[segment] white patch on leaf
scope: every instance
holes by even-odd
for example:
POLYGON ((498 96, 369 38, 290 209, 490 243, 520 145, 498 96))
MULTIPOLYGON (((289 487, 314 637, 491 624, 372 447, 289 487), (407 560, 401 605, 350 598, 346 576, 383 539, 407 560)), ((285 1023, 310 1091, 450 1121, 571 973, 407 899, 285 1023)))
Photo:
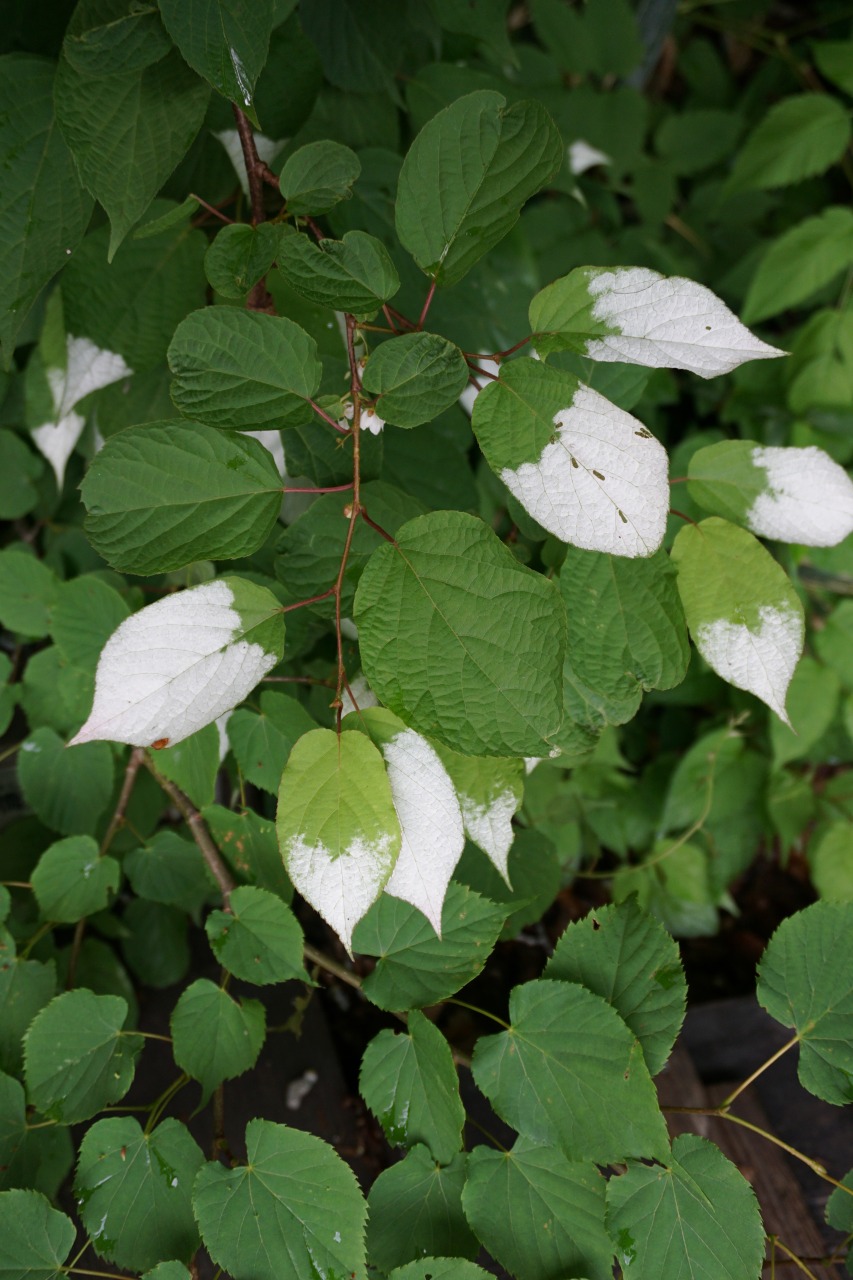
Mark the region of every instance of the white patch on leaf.
POLYGON ((543 527, 563 541, 587 549, 634 558, 652 555, 663 541, 669 505, 668 461, 665 449, 637 419, 581 383, 570 406, 554 415, 556 434, 536 462, 525 463, 515 470, 503 469, 499 476, 525 509, 543 527))
POLYGON ((488 857, 505 881, 511 887, 508 874, 508 855, 514 839, 512 820, 520 802, 519 796, 511 789, 507 789, 483 804, 464 794, 459 795, 465 832, 468 836, 488 857))
POLYGON ((235 598, 227 583, 216 581, 170 595, 132 615, 117 628, 102 650, 96 671, 94 703, 88 719, 68 745, 103 739, 147 747, 158 741, 172 746, 212 722, 240 703, 278 660, 259 645, 235 639, 244 629, 239 613, 231 607, 235 598))
POLYGON ((781 356, 786 353, 758 339, 710 289, 683 277, 666 277, 650 269, 633 267, 601 272, 589 278, 588 291, 593 300, 592 318, 605 323, 616 332, 588 341, 586 355, 599 361, 624 361, 655 368, 681 368, 707 378, 727 373, 748 360, 781 356))
MULTIPOLYGON (((485 378, 482 385, 477 385, 470 380, 459 396, 459 403, 464 412, 470 417, 473 411, 474 402, 481 392, 491 379, 485 378)), ((477 362, 478 366, 486 373, 497 377, 500 372, 500 363, 483 355, 477 362)), ((475 380, 477 375, 474 373, 475 380)))
POLYGON ((767 475, 767 489, 759 494, 746 516, 746 523, 752 532, 771 539, 813 546, 835 546, 853 531, 853 483, 844 469, 819 448, 759 447, 752 451, 751 459, 754 465, 765 470, 767 475))
MULTIPOLYGON (((245 196, 249 197, 249 184, 239 132, 235 129, 215 132, 213 136, 220 142, 233 166, 245 196)), ((274 140, 256 132, 254 138, 260 159, 271 166, 289 139, 274 140)))
POLYGON ((359 675, 349 682, 349 690, 345 687, 342 693, 342 718, 356 710, 356 703, 359 710, 379 705, 378 699, 371 689, 364 675, 359 675))
POLYGON ((93 392, 131 375, 133 371, 117 353, 100 348, 88 338, 66 335, 66 368, 47 368, 45 373, 52 397, 54 415, 53 420, 36 426, 31 433, 36 446, 52 466, 60 489, 63 483, 67 462, 81 435, 85 425, 85 417, 72 411, 77 403, 93 392))
POLYGON ((323 843, 309 844, 301 835, 292 839, 283 850, 285 866, 294 886, 339 936, 348 953, 352 956, 352 937, 354 929, 376 899, 386 883, 395 855, 395 841, 390 834, 372 843, 358 836, 339 854, 335 857, 323 843))
POLYGON ((567 149, 568 164, 571 173, 576 176, 581 174, 594 167, 612 164, 612 158, 582 139, 576 139, 567 149))
POLYGON ((759 609, 759 625, 757 629, 723 619, 702 624, 694 634, 696 645, 706 662, 728 683, 752 693, 764 702, 790 727, 790 722, 785 707, 787 690, 803 647, 804 625, 801 616, 792 608, 765 605, 759 609))
POLYGON ((465 839, 462 814, 453 783, 437 754, 424 737, 412 730, 405 730, 382 746, 395 809, 400 822, 402 837, 400 853, 385 891, 409 903, 424 914, 440 938, 443 904, 449 881, 463 851, 465 839))
POLYGON ((272 429, 265 429, 261 430, 247 430, 240 433, 251 437, 258 441, 272 456, 280 475, 285 476, 286 472, 285 454, 280 431, 272 429))

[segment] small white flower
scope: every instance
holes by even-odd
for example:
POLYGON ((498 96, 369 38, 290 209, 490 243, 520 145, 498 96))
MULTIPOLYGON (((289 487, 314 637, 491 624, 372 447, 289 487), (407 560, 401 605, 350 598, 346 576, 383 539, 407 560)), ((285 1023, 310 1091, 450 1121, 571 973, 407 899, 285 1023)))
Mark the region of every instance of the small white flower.
MULTIPOLYGON (((368 431, 375 435, 379 435, 384 428, 385 422, 372 408, 362 406, 360 417, 360 429, 368 431)), ((346 426, 346 421, 351 421, 354 415, 354 408, 352 404, 347 404, 344 409, 345 421, 341 420, 340 425, 346 426)))
POLYGON ((607 154, 592 146, 583 139, 577 139, 567 148, 569 168, 571 173, 576 176, 585 172, 589 169, 601 165, 608 165, 612 163, 612 159, 607 154))

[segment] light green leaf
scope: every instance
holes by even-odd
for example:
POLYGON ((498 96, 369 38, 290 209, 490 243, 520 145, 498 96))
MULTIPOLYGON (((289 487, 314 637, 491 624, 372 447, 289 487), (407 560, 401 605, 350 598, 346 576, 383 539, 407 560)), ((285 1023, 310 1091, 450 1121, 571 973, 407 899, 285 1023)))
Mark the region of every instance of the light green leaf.
POLYGON ((136 1059, 143 1046, 142 1036, 122 1030, 128 1011, 127 1001, 118 996, 94 994, 85 987, 56 996, 33 1020, 25 1037, 25 1073, 28 1098, 44 1115, 67 1125, 91 1118, 107 1104, 118 1102, 129 1089, 134 1077, 136 1059))
POLYGON ((94 670, 100 652, 109 636, 129 615, 130 609, 124 597, 104 580, 92 574, 84 574, 61 584, 57 593, 55 606, 52 611, 50 631, 60 653, 69 664, 87 670, 94 670))
POLYGON ((708 856, 703 848, 691 842, 673 845, 673 841, 661 840, 655 842, 645 863, 618 868, 613 879, 612 890, 614 901, 620 905, 634 897, 641 908, 655 916, 676 937, 704 937, 715 934, 718 928, 717 902, 719 895, 712 886, 708 856))
POLYGON ((774 240, 760 260, 742 307, 746 323, 755 323, 799 305, 853 264, 853 212, 841 206, 830 206, 817 215, 805 219, 774 240))
POLYGON ((254 1066, 264 1041, 266 1030, 264 1006, 259 1001, 247 999, 238 1001, 208 979, 197 979, 183 991, 171 1015, 170 1023, 175 1061, 179 1067, 201 1084, 204 1102, 223 1080, 240 1076, 254 1066))
POLYGON ((287 202, 288 212, 297 215, 316 215, 326 213, 342 200, 350 197, 352 187, 360 175, 361 165, 357 156, 350 148, 332 140, 323 140, 310 143, 296 150, 287 160, 280 175, 281 191, 287 202))
POLYGON ((150 1132, 144 1132, 136 1119, 129 1117, 108 1117, 88 1128, 80 1147, 74 1187, 82 1221, 97 1254, 120 1268, 144 1270, 175 1256, 188 1261, 199 1245, 199 1234, 192 1212, 192 1185, 205 1157, 186 1127, 176 1119, 167 1118, 150 1132))
POLYGON ((391 299, 401 287, 398 273, 384 245, 373 236, 357 229, 345 233, 340 241, 323 238, 317 246, 307 235, 288 236, 283 240, 278 253, 278 268, 291 287, 303 297, 319 305, 350 312, 362 319, 371 319, 383 303, 391 299))
POLYGON ((45 963, 33 960, 15 959, 4 947, 0 952, 2 959, 0 966, 0 1069, 12 1073, 20 1072, 23 1057, 22 1040, 24 1034, 38 1012, 46 1006, 56 991, 56 970, 53 960, 45 963))
POLYGON ((791 761, 806 757, 830 726, 838 709, 840 693, 840 681, 836 671, 821 665, 809 656, 804 656, 798 664, 789 689, 787 703, 792 729, 773 718, 769 727, 774 766, 778 768, 791 761))
POLYGON ((785 186, 823 172, 840 159, 850 139, 849 113, 844 105, 829 94, 813 92, 794 95, 776 102, 746 139, 738 152, 728 185, 730 191, 757 188, 765 189, 785 186))
POLYGON ((44 919, 55 922, 73 923, 106 907, 118 887, 121 873, 119 864, 111 856, 99 857, 98 845, 92 837, 84 835, 70 837, 52 844, 40 857, 31 875, 32 887, 44 919))
POLYGON ((363 1236, 366 1206, 354 1175, 330 1146, 316 1136, 256 1118, 246 1126, 247 1166, 227 1169, 214 1161, 203 1166, 194 1185, 194 1209, 206 1248, 215 1263, 236 1275, 250 1275, 257 1280, 309 1280, 310 1276, 362 1274, 365 1263, 363 1236))
MULTIPOLYGON (((279 247, 283 240, 283 228, 278 224, 262 223, 257 226, 238 223, 222 227, 206 252, 204 265, 207 277, 214 290, 224 297, 237 300, 245 298, 249 291, 269 270, 279 252, 279 247)), ((287 239, 299 239, 294 236, 287 239)))
POLYGON ((320 384, 321 370, 315 341, 298 325, 288 319, 226 307, 213 307, 194 312, 178 326, 169 348, 168 359, 174 378, 170 394, 181 413, 214 427, 241 429, 279 428, 311 420, 311 411, 305 402, 316 394, 320 384))
POLYGON ((505 97, 488 89, 465 96, 435 115, 418 134, 402 165, 396 203, 396 225, 399 239, 425 273, 441 284, 454 284, 514 226, 523 204, 555 175, 562 162, 563 149, 559 134, 549 115, 538 102, 523 101, 508 108, 505 97))
POLYGON ((519 1139, 508 1153, 477 1146, 468 1159, 468 1172, 461 1202, 467 1219, 490 1254, 518 1280, 555 1280, 568 1275, 582 1275, 593 1280, 611 1280, 614 1248, 605 1228, 605 1180, 591 1164, 569 1161, 558 1147, 519 1139))
POLYGON ((245 778, 254 785, 277 796, 283 770, 293 747, 300 737, 318 726, 301 704, 293 697, 267 690, 260 695, 260 713, 243 707, 235 711, 228 721, 227 733, 236 760, 245 778))
POLYGON ((478 1040, 471 1066, 477 1086, 486 1094, 498 1114, 525 1137, 538 1142, 556 1142, 571 1160, 589 1159, 601 1165, 631 1157, 665 1159, 668 1152, 666 1129, 639 1042, 609 1004, 576 984, 538 980, 515 987, 510 997, 510 1030, 478 1040))
POLYGON ((829 901, 853 903, 853 823, 841 821, 832 824, 821 833, 820 838, 809 845, 809 858, 812 882, 821 898, 829 901))
POLYGON ((461 1146, 465 1112, 460 1098, 458 1081, 449 1045, 439 1030, 421 1013, 409 1011, 407 1031, 402 1034, 383 1029, 368 1045, 361 1064, 359 1089, 367 1105, 381 1123, 389 1143, 409 1148, 424 1143, 439 1164, 449 1164, 461 1146))
POLYGON ((142 898, 155 902, 179 907, 190 913, 196 913, 209 896, 214 883, 195 842, 181 837, 175 831, 159 830, 147 842, 133 849, 123 860, 123 866, 134 892, 142 898))
POLYGON ((364 671, 377 696, 409 726, 464 754, 545 755, 561 718, 561 675, 565 622, 555 585, 522 566, 481 520, 459 512, 436 512, 411 521, 398 531, 396 545, 384 544, 373 554, 360 582, 354 607, 364 671))
POLYGON ((383 894, 354 932, 353 950, 378 957, 375 969, 364 979, 362 993, 381 1009, 398 1010, 426 1007, 449 997, 475 978, 482 970, 500 933, 505 916, 505 909, 481 897, 471 889, 451 882, 443 905, 441 939, 421 912, 399 899, 383 894))
POLYGON ((557 538, 584 548, 631 557, 651 555, 661 544, 665 531, 669 499, 666 451, 641 423, 583 384, 573 375, 525 357, 506 364, 498 381, 491 382, 476 398, 471 424, 489 465, 530 515, 557 538))
POLYGON ((853 905, 846 902, 817 902, 783 921, 771 938, 759 966, 757 992, 759 1003, 779 1022, 796 1030, 800 1046, 798 1074, 801 1084, 813 1094, 839 1106, 853 1101, 853 911, 853 905))
POLYGON ((350 952, 354 927, 376 899, 391 874, 401 847, 400 829, 382 756, 369 740, 358 733, 339 737, 332 730, 318 729, 304 735, 293 748, 281 778, 278 804, 277 831, 285 867, 295 887, 338 934, 350 952))
POLYGON ((691 636, 704 659, 724 680, 761 698, 787 725, 786 692, 802 650, 804 631, 803 606, 784 570, 750 533, 714 516, 696 525, 685 526, 677 535, 671 554, 678 570, 678 587, 691 636))
POLYGON ((400 427, 411 428, 430 421, 455 403, 468 381, 468 369, 461 351, 455 344, 435 334, 418 332, 394 337, 381 344, 370 356, 364 369, 362 383, 366 392, 377 397, 377 410, 382 419, 400 427))
POLYGON ((280 898, 264 889, 250 886, 240 886, 231 893, 229 902, 230 912, 212 911, 205 920, 205 929, 212 948, 218 960, 233 976, 257 985, 282 982, 294 979, 309 981, 302 964, 303 934, 296 918, 280 898))
POLYGON ((59 585, 59 581, 50 568, 33 555, 12 549, 0 551, 0 620, 8 630, 33 638, 42 638, 49 633, 59 585))
POLYGON ((219 92, 253 117, 255 84, 266 62, 271 31, 277 20, 274 0, 203 0, 188 9, 183 0, 161 0, 159 7, 163 23, 186 61, 219 92))
POLYGON ((18 758, 18 780, 27 803, 46 826, 65 835, 92 835, 112 795, 114 770, 112 753, 106 744, 88 744, 80 751, 67 751, 66 745, 52 729, 43 726, 30 735, 21 746, 18 758))
POLYGON ((814 642, 818 655, 822 662, 836 671, 845 689, 853 689, 853 600, 842 600, 832 611, 826 619, 824 627, 815 633, 814 642))
POLYGON ((0 1192, 0 1235, 4 1241, 2 1258, 0 1262, 0 1280, 52 1280, 59 1275, 75 1242, 76 1230, 71 1220, 63 1213, 53 1208, 45 1197, 36 1191, 16 1189, 0 1192))
POLYGON ((522 802, 524 790, 524 774, 522 761, 496 758, 463 756, 439 744, 438 753, 453 782, 460 803, 465 833, 487 856, 501 876, 509 883, 508 860, 515 833, 512 824, 512 819, 522 802))
POLYGON ((385 1272, 428 1255, 442 1255, 473 1258, 477 1256, 479 1245, 464 1217, 461 1200, 466 1174, 466 1156, 460 1153, 446 1166, 438 1165, 425 1146, 419 1145, 410 1150, 403 1160, 382 1172, 372 1185, 368 1198, 369 1221, 367 1237, 368 1251, 372 1264, 385 1272))
POLYGON ((576 983, 606 1000, 617 1012, 640 1041, 650 1075, 656 1076, 665 1064, 684 1019, 686 999, 686 983, 677 945, 668 933, 632 900, 592 911, 583 919, 569 925, 559 940, 545 971, 545 978, 576 983))

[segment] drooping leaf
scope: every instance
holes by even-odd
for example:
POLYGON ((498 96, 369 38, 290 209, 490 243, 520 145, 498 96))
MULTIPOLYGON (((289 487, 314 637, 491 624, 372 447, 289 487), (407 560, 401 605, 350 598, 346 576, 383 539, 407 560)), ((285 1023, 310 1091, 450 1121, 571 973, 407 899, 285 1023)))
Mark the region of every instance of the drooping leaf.
POLYGON ((53 1208, 47 1198, 37 1191, 15 1189, 0 1192, 0 1235, 3 1240, 3 1255, 0 1259, 0 1280, 54 1280, 60 1273, 74 1244, 76 1236, 75 1226, 65 1214, 53 1208))
POLYGON ((48 921, 73 923, 106 907, 120 880, 120 866, 112 857, 99 857, 98 845, 91 836, 83 835, 61 840, 52 845, 42 854, 31 875, 31 883, 43 917, 48 921))
POLYGON ((114 768, 112 753, 103 743, 87 744, 80 751, 70 752, 62 740, 51 728, 43 727, 36 730, 22 743, 18 759, 18 778, 25 798, 29 806, 48 827, 66 836, 92 835, 112 795, 114 768))
POLYGON ((259 713, 244 707, 235 711, 228 721, 228 737, 236 759, 246 779, 253 784, 272 794, 277 796, 282 773, 293 746, 306 733, 317 727, 309 714, 295 698, 268 690, 261 693, 259 713))
POLYGON ((440 744, 437 750, 456 790, 461 809, 465 833, 486 854, 501 876, 509 882, 508 859, 515 835, 511 820, 522 803, 524 775, 522 761, 496 758, 463 756, 440 744))
POLYGON ((210 894, 213 883, 197 845, 170 830, 159 830, 147 842, 133 849, 123 860, 123 866, 133 890, 138 896, 147 900, 181 908, 188 912, 197 912, 210 894))
POLYGON ((523 567, 482 521, 460 512, 436 512, 409 522, 398 531, 396 545, 384 544, 373 554, 359 585, 354 608, 364 672, 378 697, 410 727, 463 753, 502 755, 545 755, 550 747, 547 740, 558 728, 561 711, 561 672, 565 626, 562 608, 554 585, 523 567))
POLYGON ((369 1216, 367 1238, 369 1255, 373 1264, 386 1272, 427 1255, 466 1257, 472 1259, 477 1256, 479 1245, 463 1215, 461 1197, 466 1175, 466 1156, 460 1152, 445 1166, 439 1165, 424 1145, 418 1145, 408 1152, 403 1160, 382 1172, 372 1185, 368 1198, 369 1216))
POLYGON ((259 1001, 247 999, 238 1001, 208 979, 197 979, 183 991, 171 1015, 170 1023, 175 1061, 179 1067, 201 1084, 204 1101, 222 1080, 236 1078, 253 1067, 263 1044, 266 1032, 265 1009, 259 1001))
POLYGON ((753 188, 777 188, 823 172, 840 159, 850 139, 850 120, 845 106, 830 94, 813 92, 794 95, 776 102, 746 139, 738 152, 728 184, 731 191, 753 188))
POLYGON ((358 230, 345 232, 340 241, 325 239, 316 244, 306 235, 288 236, 282 242, 277 256, 279 270, 292 288, 303 297, 319 305, 350 312, 362 319, 372 318, 381 306, 396 294, 400 286, 398 273, 384 245, 373 236, 358 230))
POLYGON ((853 263, 853 212, 841 206, 831 206, 817 215, 804 219, 773 241, 759 263, 744 301, 743 318, 749 323, 754 323, 801 304, 853 263))
POLYGON ((245 298, 249 291, 268 271, 279 253, 279 247, 283 241, 283 229, 279 224, 261 223, 256 226, 237 223, 222 227, 207 250, 205 257, 205 271, 212 288, 224 297, 237 300, 245 298))
POLYGON ((664 276, 650 269, 639 267, 600 268, 580 267, 540 291, 531 301, 529 316, 537 349, 542 353, 565 350, 574 351, 598 361, 626 361, 655 368, 680 368, 708 378, 731 371, 747 360, 777 357, 785 353, 756 338, 710 289, 686 278, 664 276))
POLYGON ((419 332, 397 336, 381 344, 370 356, 364 370, 362 381, 365 391, 377 396, 377 411, 383 419, 400 427, 411 428, 432 420, 455 403, 468 381, 468 369, 461 351, 455 344, 435 334, 419 332))
POLYGON ((279 602, 264 588, 240 578, 221 578, 156 602, 128 618, 111 637, 101 654, 96 677, 95 699, 90 716, 71 743, 87 743, 97 739, 126 742, 139 746, 176 744, 236 705, 281 658, 285 628, 279 602))
POLYGON ((309 980, 302 964, 303 940, 302 931, 294 915, 276 895, 264 889, 251 886, 240 886, 231 893, 229 901, 230 911, 212 911, 205 920, 205 929, 212 948, 220 963, 234 976, 257 985, 282 982, 292 979, 309 980))
POLYGON ((274 0, 204 0, 188 9, 180 0, 162 0, 159 6, 163 24, 188 64, 226 98, 254 117, 254 89, 267 57, 270 34, 276 20, 274 0))
POLYGON ((316 215, 326 213, 342 200, 350 196, 352 187, 361 173, 361 164, 356 154, 348 147, 332 140, 325 139, 310 143, 296 150, 287 160, 280 175, 280 186, 290 213, 298 215, 316 215))
POLYGON ((758 696, 788 724, 784 698, 803 646, 804 622, 802 605, 787 575, 753 535, 715 516, 685 527, 678 534, 671 553, 678 570, 678 587, 691 637, 705 660, 725 680, 758 696))

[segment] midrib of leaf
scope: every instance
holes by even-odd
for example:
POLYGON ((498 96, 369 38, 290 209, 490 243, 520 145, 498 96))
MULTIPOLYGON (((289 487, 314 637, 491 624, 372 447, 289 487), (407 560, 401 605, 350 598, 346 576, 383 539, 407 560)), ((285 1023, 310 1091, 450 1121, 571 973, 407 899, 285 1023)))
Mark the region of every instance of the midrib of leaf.
POLYGON ((488 175, 488 169, 501 143, 503 116, 504 108, 498 108, 499 126, 495 146, 487 160, 482 162, 482 174, 471 192, 457 221, 452 234, 446 241, 436 266, 436 276, 444 263, 452 247, 455 243, 460 233, 461 228, 469 214, 471 208, 482 187, 485 183, 488 175))

